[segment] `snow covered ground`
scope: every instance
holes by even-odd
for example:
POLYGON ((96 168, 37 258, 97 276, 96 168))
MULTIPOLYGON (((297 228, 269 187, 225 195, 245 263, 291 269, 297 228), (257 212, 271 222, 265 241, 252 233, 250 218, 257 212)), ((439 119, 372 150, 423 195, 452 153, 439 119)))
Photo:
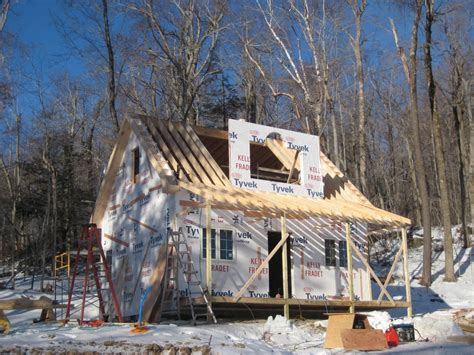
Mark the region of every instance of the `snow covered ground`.
MULTIPOLYGON (((344 350, 325 350, 323 346, 327 321, 321 320, 304 320, 288 321, 279 316, 265 320, 233 322, 220 321, 218 325, 201 325, 194 327, 185 322, 169 324, 152 325, 146 334, 134 334, 129 324, 107 324, 100 327, 80 327, 72 320, 66 327, 56 323, 32 323, 34 318, 39 318, 41 310, 25 311, 14 310, 6 312, 12 324, 12 332, 7 335, 0 335, 0 351, 9 353, 60 352, 138 353, 229 354, 273 352, 282 354, 305 353, 317 354, 344 353, 344 350)), ((419 341, 415 343, 406 344, 384 351, 388 353, 445 354, 474 354, 474 345, 449 342, 448 336, 466 335, 452 320, 454 312, 461 309, 474 309, 474 248, 462 249, 457 242, 455 246, 456 274, 459 280, 455 283, 443 282, 444 252, 434 252, 433 275, 433 285, 429 288, 418 285, 418 278, 421 274, 422 247, 409 250, 409 260, 412 282, 412 291, 414 318, 413 322, 418 332, 417 339, 428 339, 428 342, 419 341)), ((404 310, 392 310, 388 312, 370 312, 369 320, 374 327, 385 330, 391 322, 407 322, 404 310)), ((27 278, 16 290, 0 290, 0 299, 9 299, 23 296, 36 299, 45 294, 27 289, 30 283, 27 278)), ((394 281, 388 288, 393 296, 404 296, 403 271, 401 261, 394 275, 394 281)), ((434 230, 434 243, 439 243, 439 231, 434 230)), ((383 273, 383 263, 377 267, 383 273)), ((374 296, 379 294, 374 285, 374 296)), ((388 250, 397 250, 389 246, 388 250)))

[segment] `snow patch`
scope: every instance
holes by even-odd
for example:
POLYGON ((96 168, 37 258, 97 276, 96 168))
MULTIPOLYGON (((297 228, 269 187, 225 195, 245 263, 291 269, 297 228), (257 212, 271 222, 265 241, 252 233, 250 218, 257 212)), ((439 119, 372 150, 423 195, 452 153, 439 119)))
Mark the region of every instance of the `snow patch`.
POLYGON ((391 317, 389 313, 384 311, 371 311, 373 312, 364 313, 368 316, 367 318, 369 322, 370 325, 375 329, 379 329, 385 332, 387 330, 391 327, 392 321, 391 317))
POLYGON ((420 334, 424 338, 426 338, 430 341, 435 342, 446 341, 449 336, 460 336, 464 335, 463 331, 455 323, 452 318, 452 313, 449 311, 440 311, 428 314, 421 317, 414 317, 414 324, 415 328, 420 334))

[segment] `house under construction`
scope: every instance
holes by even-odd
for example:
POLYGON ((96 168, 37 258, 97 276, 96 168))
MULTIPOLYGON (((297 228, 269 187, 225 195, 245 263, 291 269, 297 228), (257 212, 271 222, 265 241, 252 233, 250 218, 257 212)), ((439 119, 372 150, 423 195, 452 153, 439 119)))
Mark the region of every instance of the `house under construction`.
POLYGON ((293 311, 363 310, 402 307, 412 314, 407 262, 406 226, 410 224, 410 219, 374 207, 319 149, 318 137, 291 131, 239 121, 229 121, 229 131, 198 127, 141 115, 125 118, 102 183, 92 219, 101 229, 103 247, 106 253, 123 316, 133 319, 139 312, 140 302, 143 296, 143 321, 157 321, 169 313, 181 314, 190 308, 195 319, 199 314, 195 305, 204 304, 202 314, 213 315, 212 310, 277 310, 289 317, 293 311), (403 255, 406 287, 406 299, 395 301, 387 290, 394 266, 383 284, 367 263, 367 235, 369 227, 399 229, 402 239, 401 246, 394 263, 403 255), (372 295, 371 279, 378 283, 380 294, 372 295))

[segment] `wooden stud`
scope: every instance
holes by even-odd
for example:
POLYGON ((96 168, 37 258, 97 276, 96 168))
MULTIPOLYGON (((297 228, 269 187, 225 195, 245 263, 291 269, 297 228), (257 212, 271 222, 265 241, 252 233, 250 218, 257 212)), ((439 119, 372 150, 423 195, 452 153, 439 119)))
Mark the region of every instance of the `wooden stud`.
MULTIPOLYGON (((283 299, 288 300, 289 298, 288 272, 289 271, 288 264, 288 254, 287 243, 285 242, 282 247, 282 262, 283 284, 283 299)), ((287 233, 286 217, 284 213, 281 217, 281 239, 286 241, 288 237, 287 233)), ((284 315, 286 319, 290 319, 289 308, 289 304, 285 302, 284 309, 284 315)))
POLYGON ((408 303, 407 312, 407 316, 411 318, 413 317, 412 311, 411 288, 409 271, 408 266, 408 257, 407 234, 406 229, 404 226, 401 230, 402 237, 403 259, 404 275, 405 279, 406 295, 406 302, 408 303))
POLYGON ((211 241, 212 237, 211 212, 211 206, 209 202, 206 206, 206 279, 207 291, 210 296, 212 293, 212 256, 211 249, 212 245, 211 241))
POLYGON ((257 269, 251 276, 244 285, 235 296, 236 301, 238 301, 241 297, 242 299, 242 295, 248 288, 268 264, 271 259, 278 250, 286 241, 288 237, 288 234, 285 235, 284 236, 282 232, 282 238, 262 263, 261 263, 257 269))
POLYGON ((371 301, 373 300, 372 287, 372 282, 370 272, 368 268, 366 266, 366 274, 368 289, 368 300, 371 301))
POLYGON ((350 308, 350 313, 354 313, 355 311, 354 300, 355 300, 354 293, 354 288, 353 271, 352 262, 351 233, 350 224, 346 222, 346 249, 347 255, 348 269, 349 289, 349 293, 351 305, 350 308))

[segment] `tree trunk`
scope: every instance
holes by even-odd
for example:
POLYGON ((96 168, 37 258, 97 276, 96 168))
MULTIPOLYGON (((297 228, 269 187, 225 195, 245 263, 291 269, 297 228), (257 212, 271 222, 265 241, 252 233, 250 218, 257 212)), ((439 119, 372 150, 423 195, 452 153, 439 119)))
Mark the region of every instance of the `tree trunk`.
POLYGON ((463 238, 463 248, 469 247, 468 217, 469 211, 470 197, 467 190, 466 177, 466 170, 467 170, 465 146, 466 146, 465 138, 466 130, 464 122, 464 118, 460 109, 459 111, 459 105, 453 104, 452 109, 456 133, 456 141, 458 150, 459 162, 459 175, 460 193, 461 227, 463 238))
POLYGON ((432 58, 431 54, 432 38, 432 24, 434 21, 434 0, 426 0, 425 44, 424 48, 425 58, 424 57, 425 74, 428 85, 428 91, 432 124, 435 152, 435 157, 438 173, 438 180, 441 198, 440 205, 442 221, 444 232, 445 271, 444 281, 452 282, 457 281, 454 272, 453 249, 451 226, 450 205, 446 171, 446 164, 444 154, 443 140, 436 96, 436 86, 434 79, 432 68, 432 58))
POLYGON ((398 36, 393 21, 391 21, 393 35, 398 49, 400 58, 402 62, 409 87, 410 109, 410 127, 413 139, 414 163, 414 167, 417 181, 420 193, 421 205, 421 211, 424 235, 423 262, 423 270, 421 284, 427 286, 431 285, 431 255, 432 251, 431 230, 431 222, 430 201, 423 157, 421 148, 420 129, 418 114, 417 83, 417 69, 416 65, 417 61, 418 30, 420 21, 423 0, 416 0, 415 7, 415 17, 413 23, 411 35, 410 58, 410 63, 408 63, 404 50, 398 43, 398 36))
POLYGON ((9 8, 9 0, 3 0, 1 4, 0 13, 0 31, 1 33, 3 29, 6 22, 8 12, 9 8))
POLYGON ((110 35, 109 23, 108 14, 108 0, 102 0, 103 8, 104 35, 105 45, 106 43, 108 58, 108 97, 109 109, 113 126, 116 134, 118 134, 120 127, 118 116, 116 110, 116 94, 117 94, 115 81, 114 56, 113 48, 110 35))
POLYGON ((354 51, 356 63, 358 100, 358 113, 359 117, 358 128, 358 163, 360 186, 362 193, 367 193, 367 181, 366 177, 367 161, 366 128, 365 106, 364 85, 364 76, 362 58, 361 19, 366 6, 366 0, 362 0, 361 5, 358 4, 358 0, 351 1, 351 4, 355 19, 356 29, 356 35, 354 40, 351 36, 352 47, 354 51))

